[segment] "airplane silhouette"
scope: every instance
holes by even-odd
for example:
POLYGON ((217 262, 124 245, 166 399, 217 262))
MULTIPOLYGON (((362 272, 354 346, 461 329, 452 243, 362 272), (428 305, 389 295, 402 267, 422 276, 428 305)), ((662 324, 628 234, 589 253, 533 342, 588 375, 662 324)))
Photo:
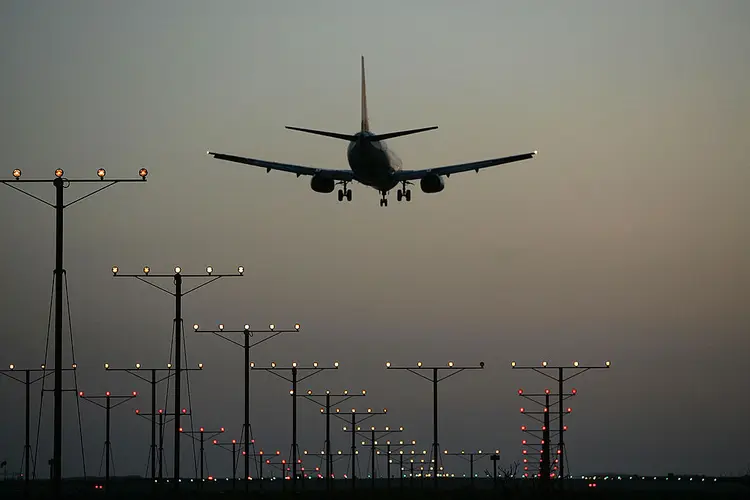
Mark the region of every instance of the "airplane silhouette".
POLYGON ((348 184, 355 181, 378 190, 381 194, 380 206, 387 206, 387 193, 398 185, 402 186, 397 193, 397 200, 411 201, 411 190, 406 187, 419 179, 421 190, 425 193, 437 193, 443 191, 445 185, 443 177, 462 172, 475 171, 494 166, 530 159, 536 155, 537 151, 523 154, 419 170, 402 170, 402 162, 386 145, 385 140, 398 137, 436 129, 436 126, 379 134, 370 131, 367 108, 364 57, 362 55, 361 64, 361 130, 353 135, 287 126, 288 129, 349 141, 347 156, 351 170, 340 170, 326 169, 275 162, 208 151, 207 154, 217 159, 265 168, 268 172, 276 170, 294 173, 298 177, 302 175, 311 176, 311 187, 313 191, 321 193, 332 193, 337 183, 343 187, 338 190, 338 201, 352 201, 352 190, 347 188, 348 184))

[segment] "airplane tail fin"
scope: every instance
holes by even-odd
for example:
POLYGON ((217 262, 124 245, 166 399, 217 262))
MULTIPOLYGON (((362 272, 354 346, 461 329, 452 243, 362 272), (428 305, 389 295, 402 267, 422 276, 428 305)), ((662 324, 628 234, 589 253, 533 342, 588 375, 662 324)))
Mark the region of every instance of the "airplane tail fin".
POLYGON ((439 127, 435 126, 380 134, 372 134, 370 130, 367 106, 366 87, 364 56, 361 56, 361 132, 366 132, 369 134, 358 136, 318 130, 286 126, 287 129, 328 137, 349 141, 350 142, 359 140, 363 140, 375 142, 436 129, 439 127))
POLYGON ((365 71, 364 60, 364 56, 361 56, 361 132, 369 132, 369 121, 367 109, 366 86, 365 71))

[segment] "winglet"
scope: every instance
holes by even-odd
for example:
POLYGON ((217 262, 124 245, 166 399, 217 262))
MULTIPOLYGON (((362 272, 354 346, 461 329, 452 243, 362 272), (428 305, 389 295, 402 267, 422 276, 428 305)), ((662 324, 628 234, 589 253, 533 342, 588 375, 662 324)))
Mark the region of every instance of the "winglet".
POLYGON ((364 57, 362 54, 361 59, 361 132, 369 132, 369 122, 367 108, 366 87, 365 70, 364 61, 364 57))

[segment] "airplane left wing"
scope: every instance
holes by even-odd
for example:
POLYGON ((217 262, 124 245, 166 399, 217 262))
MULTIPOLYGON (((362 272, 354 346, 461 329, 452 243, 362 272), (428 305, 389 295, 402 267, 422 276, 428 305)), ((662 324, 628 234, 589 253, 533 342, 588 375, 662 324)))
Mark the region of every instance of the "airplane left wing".
POLYGON ((499 165, 530 159, 536 156, 537 151, 524 154, 472 162, 419 170, 406 170, 396 171, 393 175, 394 179, 398 181, 416 180, 421 179, 431 174, 449 176, 452 174, 466 172, 473 170, 477 172, 481 169, 499 165))
POLYGON ((340 181, 354 181, 352 170, 340 170, 324 169, 312 167, 274 162, 238 156, 219 153, 209 151, 206 153, 217 159, 265 168, 267 172, 275 170, 293 173, 298 177, 302 175, 306 175, 310 176, 317 175, 322 177, 340 181))

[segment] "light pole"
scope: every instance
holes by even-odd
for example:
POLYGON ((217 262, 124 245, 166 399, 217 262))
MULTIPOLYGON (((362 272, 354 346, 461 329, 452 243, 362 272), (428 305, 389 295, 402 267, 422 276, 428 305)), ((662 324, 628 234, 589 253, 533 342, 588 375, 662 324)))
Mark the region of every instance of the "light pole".
POLYGON ((243 330, 226 330, 223 324, 219 324, 217 330, 201 330, 199 324, 192 325, 196 333, 210 333, 244 349, 244 366, 243 370, 244 382, 244 421, 243 425, 244 445, 244 463, 245 491, 249 490, 250 471, 249 464, 251 454, 249 449, 252 439, 251 435, 250 416, 250 349, 279 335, 285 333, 295 333, 300 331, 300 324, 296 323, 293 329, 277 329, 275 324, 270 324, 268 329, 255 330, 251 328, 249 324, 245 324, 243 330), (241 344, 224 335, 231 333, 242 333, 244 338, 244 343, 241 344), (269 335, 251 343, 250 339, 256 335, 269 335))
POLYGON ((198 435, 200 446, 200 479, 199 488, 202 489, 202 484, 204 480, 204 473, 205 439, 211 439, 220 434, 225 432, 225 428, 223 426, 218 430, 207 430, 203 427, 201 427, 197 430, 185 430, 181 427, 179 431, 184 434, 189 435, 192 439, 196 439, 194 435, 198 435), (206 437, 207 433, 209 437, 206 437))
POLYGON ((330 425, 331 407, 340 404, 353 397, 366 396, 366 390, 362 390, 361 393, 354 393, 350 394, 347 389, 340 394, 331 394, 328 390, 323 394, 315 394, 312 390, 308 390, 306 394, 304 393, 297 395, 315 403, 325 406, 320 408, 320 412, 326 416, 326 433, 325 442, 326 468, 326 487, 329 491, 332 486, 331 476, 332 466, 332 458, 330 446, 330 425), (318 397, 325 397, 325 404, 316 399, 318 397), (340 398, 332 402, 331 398, 340 398))
MULTIPOLYGON (((115 372, 120 371, 128 373, 150 384, 151 386, 151 413, 147 414, 137 413, 142 416, 151 415, 151 479, 157 479, 156 465, 157 461, 156 454, 157 447, 156 442, 156 417, 157 385, 173 376, 174 372, 171 363, 168 363, 166 368, 148 368, 142 367, 140 363, 136 363, 134 368, 113 368, 108 363, 104 363, 105 370, 115 372), (167 375, 157 378, 157 374, 164 371, 168 372, 167 375), (150 378, 146 377, 141 373, 150 373, 150 378)), ((183 368, 182 371, 203 370, 203 365, 201 362, 197 368, 183 368)))
MULTIPOLYGON (((397 429, 393 429, 388 426, 378 430, 375 426, 371 426, 370 429, 362 429, 358 426, 356 431, 352 430, 352 432, 356 432, 362 435, 366 433, 370 434, 369 438, 371 451, 371 485, 372 489, 375 489, 376 470, 375 463, 376 461, 377 440, 391 434, 403 432, 404 428, 400 427, 397 429)), ((364 446, 368 444, 366 440, 361 443, 364 446)), ((390 476, 389 471, 387 476, 390 476)))
POLYGON ((425 366, 420 362, 417 363, 417 367, 400 367, 392 366, 390 362, 386 362, 386 369, 403 370, 409 371, 433 384, 433 433, 432 458, 434 462, 433 485, 436 490, 438 486, 437 477, 440 469, 439 462, 438 419, 438 383, 465 370, 484 369, 484 362, 480 362, 479 366, 455 366, 451 360, 446 366, 425 366), (419 372, 423 370, 428 370, 432 372, 432 378, 426 376, 419 372), (442 369, 451 372, 439 379, 439 373, 442 369))
POLYGON ((603 366, 583 366, 578 361, 574 361, 572 366, 550 366, 547 361, 543 361, 540 366, 520 366, 514 361, 511 362, 512 369, 527 370, 531 370, 541 374, 558 383, 558 420, 559 428, 558 457, 560 469, 559 479, 565 480, 564 467, 564 459, 566 455, 564 439, 564 410, 562 402, 565 400, 564 387, 564 383, 574 377, 593 369, 609 369, 611 365, 611 361, 606 361, 603 366), (551 375, 546 371, 551 370, 556 371, 556 376, 551 375), (566 377, 566 370, 574 372, 566 377))
POLYGON ((236 458, 237 448, 238 443, 236 439, 232 439, 231 442, 220 442, 214 438, 213 444, 227 451, 231 451, 232 455, 232 490, 236 489, 237 469, 237 462, 236 458), (225 446, 231 446, 231 450, 228 448, 225 446))
POLYGON ((238 277, 244 275, 244 267, 239 266, 236 274, 215 274, 211 266, 206 267, 206 274, 183 274, 181 267, 175 266, 173 274, 152 274, 149 266, 144 266, 142 274, 119 274, 119 266, 112 266, 113 277, 125 277, 137 279, 175 298, 175 317, 173 325, 174 332, 175 382, 174 409, 175 418, 174 435, 174 489, 179 490, 180 475, 180 422, 181 374, 182 370, 180 349, 185 345, 182 336, 183 321, 182 314, 182 298, 186 295, 211 283, 223 277, 238 277), (174 291, 169 290, 154 283, 148 279, 163 279, 168 278, 173 279, 174 291), (183 292, 183 281, 192 278, 203 279, 203 282, 183 292))
POLYGON ((338 407, 336 410, 335 416, 346 422, 350 420, 350 426, 344 426, 343 429, 346 432, 351 432, 351 471, 352 489, 356 489, 356 456, 358 453, 356 449, 356 432, 358 428, 358 424, 376 415, 383 415, 387 414, 387 408, 384 408, 382 412, 374 411, 369 407, 366 412, 357 412, 356 408, 352 408, 350 414, 350 419, 343 417, 342 413, 338 407), (357 418, 359 415, 360 419, 357 418))
MULTIPOLYGON (((474 471, 475 456, 479 456, 481 458, 488 455, 484 454, 481 449, 475 452, 470 452, 466 453, 463 449, 459 452, 449 452, 448 450, 444 450, 444 455, 449 456, 456 456, 460 457, 465 460, 467 460, 467 456, 470 466, 470 486, 473 490, 474 486, 474 480, 475 476, 474 471)), ((495 454, 499 454, 499 450, 495 450, 495 454)))
POLYGON ((76 203, 118 183, 145 181, 148 174, 146 167, 139 170, 140 179, 117 179, 105 180, 106 172, 104 168, 99 168, 96 173, 98 179, 71 179, 64 177, 64 171, 60 167, 55 170, 53 179, 21 179, 22 170, 17 168, 12 171, 13 180, 0 180, 1 183, 54 209, 56 214, 56 231, 54 283, 55 311, 54 342, 55 372, 54 391, 54 450, 52 468, 53 496, 58 499, 61 495, 62 465, 62 387, 63 297, 63 286, 62 279, 65 272, 63 266, 63 235, 64 209, 76 203), (19 187, 20 183, 51 183, 55 189, 55 203, 51 203, 19 187), (86 194, 77 198, 66 204, 64 198, 64 189, 68 187, 73 183, 99 183, 101 186, 86 194))
POLYGON ((391 457, 392 452, 398 451, 401 456, 403 453, 403 448, 408 445, 416 445, 416 440, 412 440, 410 443, 406 443, 402 440, 396 445, 392 449, 392 444, 390 440, 386 440, 386 445, 387 471, 387 488, 390 489, 391 469, 392 458, 391 457))
MULTIPOLYGON (((530 429, 525 425, 521 425, 521 430, 539 440, 539 447, 536 442, 530 444, 527 439, 522 439, 522 445, 526 448, 522 449, 524 468, 524 477, 528 477, 529 463, 527 458, 529 450, 540 454, 539 468, 537 474, 545 488, 549 485, 550 479, 556 475, 554 471, 560 468, 556 466, 552 466, 550 449, 551 437, 551 422, 559 417, 551 417, 551 406, 550 402, 551 392, 548 388, 542 393, 525 393, 522 389, 518 389, 518 395, 543 409, 535 410, 524 407, 519 408, 521 413, 533 419, 541 424, 541 428, 530 429), (535 398, 544 398, 542 401, 535 398)), ((563 401, 573 396, 578 392, 574 388, 571 394, 564 396, 563 401)), ((567 431, 567 426, 563 426, 562 432, 567 431)), ((559 464, 559 459, 555 459, 554 463, 559 464)), ((566 413, 570 413, 572 409, 568 408, 566 413)), ((558 454, 562 453, 558 449, 558 454)))
MULTIPOLYGON (((23 457, 24 457, 24 498, 28 498, 30 493, 30 457, 31 453, 30 438, 30 386, 46 377, 46 372, 51 371, 43 365, 37 369, 19 369, 14 364, 10 364, 9 369, 0 370, 0 374, 25 385, 25 441, 23 457), (24 373, 26 377, 22 378, 17 377, 14 373, 24 373), (42 375, 32 378, 30 374, 40 372, 42 375)), ((77 365, 73 364, 71 369, 62 369, 62 371, 75 370, 77 365)))
POLYGON ((312 366, 306 367, 298 366, 298 362, 294 361, 291 367, 278 367, 275 362, 272 362, 270 367, 258 367, 252 362, 249 364, 251 369, 266 371, 292 384, 292 388, 289 393, 292 397, 292 448, 291 452, 292 472, 292 485, 296 492, 296 478, 297 463, 299 452, 297 440, 296 397, 294 397, 297 393, 297 384, 325 370, 338 369, 339 364, 336 360, 333 367, 323 367, 319 366, 318 362, 313 362, 312 366), (298 378, 298 371, 312 371, 308 375, 298 378), (277 372, 291 371, 291 379, 277 372))
POLYGON ((82 390, 78 396, 102 408, 106 411, 105 432, 105 492, 109 495, 110 466, 111 452, 110 429, 110 414, 111 410, 137 396, 137 392, 135 391, 128 395, 112 395, 108 390, 104 395, 86 396, 82 390), (98 403, 98 399, 105 399, 105 404, 98 403), (113 406, 112 400, 118 401, 113 406))
MULTIPOLYGON (((153 424, 158 416, 158 435, 159 433, 158 441, 159 445, 158 450, 158 479, 163 479, 163 446, 164 438, 163 434, 164 426, 171 421, 171 419, 163 420, 169 416, 174 416, 174 413, 170 413, 165 410, 160 408, 157 412, 147 413, 143 413, 138 409, 134 410, 136 415, 149 419, 153 424)), ((187 408, 182 408, 180 415, 184 416, 192 415, 192 412, 188 412, 187 408)))

